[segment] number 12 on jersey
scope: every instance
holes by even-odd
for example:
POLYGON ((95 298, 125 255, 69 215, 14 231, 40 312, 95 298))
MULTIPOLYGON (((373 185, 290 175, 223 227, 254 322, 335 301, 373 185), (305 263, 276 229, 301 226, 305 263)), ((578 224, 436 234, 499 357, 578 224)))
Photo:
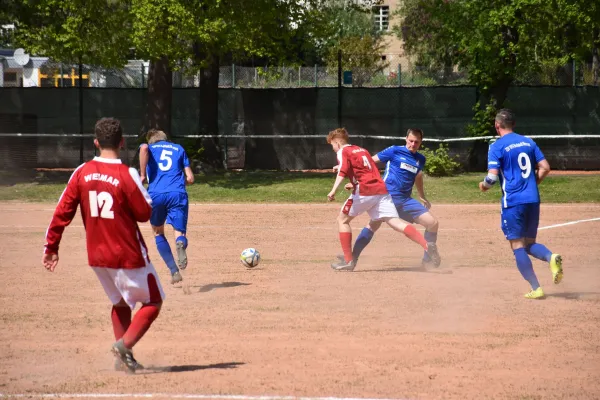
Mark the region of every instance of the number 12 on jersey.
POLYGON ((114 219, 114 211, 112 211, 113 202, 113 198, 110 193, 106 192, 102 192, 98 193, 95 191, 89 191, 89 197, 90 213, 91 217, 99 217, 106 219, 114 219))

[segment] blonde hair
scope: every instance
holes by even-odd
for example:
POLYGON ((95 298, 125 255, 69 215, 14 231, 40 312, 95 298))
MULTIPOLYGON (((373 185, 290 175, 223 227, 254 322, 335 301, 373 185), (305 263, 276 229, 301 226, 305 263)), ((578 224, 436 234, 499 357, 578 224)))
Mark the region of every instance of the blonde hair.
POLYGON ((146 139, 149 145, 160 141, 166 141, 167 137, 166 133, 160 130, 156 129, 151 129, 147 132, 146 137, 146 139))
POLYGON ((349 139, 349 135, 345 128, 338 128, 334 130, 329 132, 327 139, 327 143, 330 144, 336 139, 340 139, 342 141, 346 144, 348 143, 349 139))

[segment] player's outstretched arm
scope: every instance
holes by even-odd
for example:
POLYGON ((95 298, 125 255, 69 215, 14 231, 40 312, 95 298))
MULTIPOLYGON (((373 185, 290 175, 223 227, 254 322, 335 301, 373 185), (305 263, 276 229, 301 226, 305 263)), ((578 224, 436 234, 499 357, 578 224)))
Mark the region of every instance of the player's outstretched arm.
POLYGON ((184 169, 186 177, 186 184, 190 185, 194 183, 194 175, 192 170, 191 167, 188 166, 184 168, 184 169))
POLYGON ((417 189, 420 199, 423 203, 426 208, 429 209, 431 208, 431 204, 427 199, 424 190, 424 177, 423 179, 424 174, 421 170, 417 175, 415 179, 415 185, 417 189))
POLYGON ((140 176, 135 168, 129 168, 129 172, 132 179, 128 184, 129 185, 128 192, 128 203, 137 222, 147 222, 150 218, 152 210, 151 205, 152 201, 150 196, 144 187, 141 180, 140 176))
POLYGON ((78 186, 78 169, 72 175, 63 193, 60 198, 52 219, 46 233, 46 243, 44 247, 44 254, 42 259, 42 263, 47 270, 53 272, 58 262, 58 251, 64 230, 72 221, 76 213, 80 200, 80 196, 78 186))
POLYGON ((545 178, 549 173, 551 169, 549 164, 547 160, 543 159, 545 160, 540 161, 537 165, 538 168, 536 172, 536 178, 537 184, 540 184, 545 178))
POLYGON ((346 177, 339 175, 337 176, 332 189, 328 195, 327 196, 329 201, 334 201, 335 199, 335 195, 340 185, 346 177))
POLYGON ((143 183, 146 179, 146 173, 148 162, 149 156, 149 152, 148 145, 143 143, 140 147, 140 154, 139 158, 140 166, 140 178, 142 182, 143 183))
POLYGON ((479 183, 479 188, 482 192, 486 192, 488 190, 495 184, 498 182, 498 176, 499 172, 498 169, 490 169, 487 176, 485 177, 483 181, 479 183))

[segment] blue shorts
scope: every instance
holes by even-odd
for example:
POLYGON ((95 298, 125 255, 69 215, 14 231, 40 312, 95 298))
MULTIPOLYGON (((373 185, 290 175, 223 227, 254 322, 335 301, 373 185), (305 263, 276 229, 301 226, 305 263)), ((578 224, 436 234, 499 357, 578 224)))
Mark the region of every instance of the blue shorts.
POLYGON ((412 197, 406 198, 392 197, 393 201, 398 213, 400 218, 410 223, 415 222, 415 219, 424 214, 428 212, 428 209, 418 201, 412 197))
POLYGON ((189 206, 187 193, 175 192, 171 192, 167 193, 160 193, 151 195, 152 201, 152 212, 150 220, 152 226, 161 226, 165 224, 165 222, 172 225, 175 230, 185 233, 187 228, 188 212, 189 206))
POLYGON ((522 204, 502 209, 501 216, 501 224, 502 230, 508 240, 513 240, 523 238, 536 238, 539 224, 540 207, 540 203, 530 203, 528 204, 522 204))

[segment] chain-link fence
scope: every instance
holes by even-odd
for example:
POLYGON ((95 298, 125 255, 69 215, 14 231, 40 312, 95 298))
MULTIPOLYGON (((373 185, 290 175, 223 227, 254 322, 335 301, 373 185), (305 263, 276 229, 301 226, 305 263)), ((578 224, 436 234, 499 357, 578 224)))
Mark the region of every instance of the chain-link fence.
MULTIPOLYGON (((231 64, 221 66, 219 72, 219 86, 223 88, 296 88, 321 87, 391 87, 446 86, 469 85, 469 78, 467 73, 455 67, 442 70, 434 70, 413 64, 411 60, 399 54, 388 54, 376 57, 362 54, 340 54, 338 60, 330 65, 276 65, 252 66, 231 64)), ((8 56, 0 61, 3 72, 0 86, 53 87, 77 87, 81 83, 83 87, 127 88, 145 88, 148 84, 148 76, 150 65, 148 61, 132 60, 122 68, 104 68, 95 66, 60 63, 41 57, 35 57, 31 63, 25 66, 19 65, 8 56)), ((537 70, 516 77, 514 85, 575 86, 598 85, 600 81, 599 72, 594 72, 591 64, 570 63, 564 66, 550 65, 540 66, 537 70)), ((200 86, 200 74, 182 71, 173 71, 173 88, 186 88, 200 86)))

